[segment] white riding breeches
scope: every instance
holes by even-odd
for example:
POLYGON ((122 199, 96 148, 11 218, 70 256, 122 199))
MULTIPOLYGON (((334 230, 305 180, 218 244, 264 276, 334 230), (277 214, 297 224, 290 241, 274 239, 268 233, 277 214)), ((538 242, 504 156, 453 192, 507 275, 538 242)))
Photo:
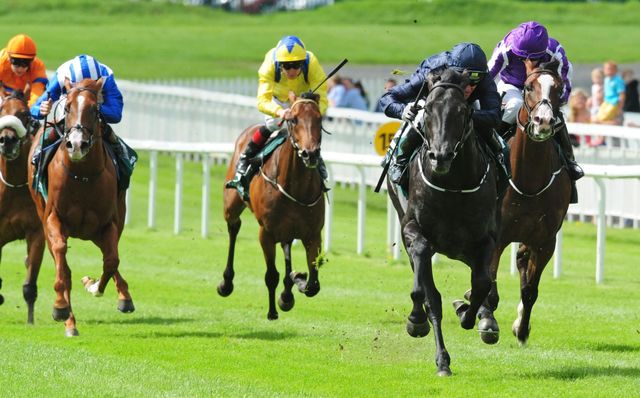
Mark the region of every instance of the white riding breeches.
MULTIPOLYGON (((272 132, 278 130, 282 127, 281 123, 282 119, 280 118, 268 115, 265 115, 265 124, 268 129, 272 132)), ((290 108, 291 103, 278 100, 277 98, 273 97, 272 102, 277 104, 285 109, 290 108)))
POLYGON ((516 122, 519 110, 523 103, 522 91, 518 88, 512 85, 499 81, 497 85, 497 90, 502 98, 502 104, 501 106, 504 111, 502 119, 504 122, 512 125, 516 124, 516 122))

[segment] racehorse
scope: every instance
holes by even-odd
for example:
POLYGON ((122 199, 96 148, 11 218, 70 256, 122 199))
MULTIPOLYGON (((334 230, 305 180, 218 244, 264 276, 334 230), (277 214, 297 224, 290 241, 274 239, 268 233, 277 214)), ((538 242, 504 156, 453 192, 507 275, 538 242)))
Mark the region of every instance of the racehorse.
MULTIPOLYGON (((23 295, 28 307, 27 322, 32 325, 34 321, 34 306, 37 296, 37 280, 43 258, 44 246, 44 237, 42 227, 27 187, 27 172, 28 154, 34 138, 31 128, 31 118, 27 104, 30 89, 26 88, 25 92, 14 91, 10 95, 4 96, 4 90, 0 90, 0 156, 0 253, 5 244, 20 239, 27 239, 27 255, 25 259, 26 277, 23 287, 23 295)), ((0 294, 0 305, 4 300, 0 294)))
POLYGON ((407 321, 407 332, 413 337, 424 337, 430 332, 429 320, 433 326, 435 337, 437 374, 441 376, 451 376, 450 358, 444 343, 441 324, 442 316, 441 296, 434 283, 431 257, 437 252, 465 263, 471 268, 472 292, 469 305, 458 300, 453 304, 463 329, 473 328, 477 311, 490 290, 489 264, 495 247, 495 236, 497 232, 497 193, 495 164, 481 147, 473 128, 472 109, 465 99, 464 90, 469 83, 467 72, 459 73, 451 69, 446 69, 440 73, 432 73, 427 77, 428 93, 424 107, 423 127, 418 130, 423 135, 424 143, 410 164, 408 197, 398 190, 397 186, 387 179, 388 192, 400 219, 404 244, 414 273, 414 282, 411 296, 413 307, 407 321))
MULTIPOLYGON (((77 336, 76 320, 71 307, 71 272, 66 258, 68 237, 73 237, 92 241, 103 253, 103 273, 97 281, 87 277, 83 278, 83 283, 89 292, 96 296, 102 296, 108 281, 113 277, 119 297, 118 308, 121 312, 133 312, 134 308, 127 283, 118 271, 119 261, 118 243, 124 226, 125 208, 125 191, 117 189, 116 169, 106 150, 102 136, 103 128, 99 113, 103 78, 96 80, 86 79, 72 87, 69 81, 65 81, 66 96, 64 127, 61 143, 47 168, 48 173, 47 200, 34 187, 33 183, 35 166, 29 165, 29 187, 44 229, 49 249, 54 259, 56 270, 54 288, 56 295, 53 311, 54 321, 65 321, 66 336, 77 336)), ((36 139, 41 139, 44 129, 40 129, 36 139)))
MULTIPOLYGON (((224 216, 227 223, 229 238, 229 248, 227 262, 223 275, 224 280, 217 287, 218 293, 224 297, 232 294, 234 273, 233 267, 236 238, 241 226, 240 214, 248 206, 260 224, 259 237, 267 267, 265 281, 269 295, 269 307, 267 318, 272 321, 279 317, 275 304, 275 297, 279 276, 275 262, 275 246, 279 241, 284 252, 285 266, 284 289, 277 302, 282 311, 291 311, 295 302, 292 290, 294 282, 300 291, 310 298, 319 292, 318 268, 321 264, 321 231, 324 224, 324 184, 316 168, 320 155, 322 126, 317 94, 296 99, 291 98, 291 119, 287 121, 288 138, 260 167, 260 175, 252 180, 250 186, 250 203, 245 203, 235 190, 224 189, 224 216), (292 271, 291 258, 291 244, 294 239, 300 239, 305 247, 308 269, 308 281, 306 273, 292 271)), ((253 125, 245 130, 236 141, 234 154, 227 172, 227 180, 233 178, 238 157, 259 125, 253 125)))
MULTIPOLYGON (((563 90, 563 83, 557 72, 557 60, 536 67, 527 61, 527 79, 523 90, 524 103, 519 111, 516 133, 510 141, 512 178, 505 194, 501 211, 502 216, 495 252, 491 263, 492 289, 479 314, 481 334, 499 331, 493 312, 497 309, 499 298, 496 280, 500 257, 506 246, 513 242, 520 242, 516 261, 520 277, 520 292, 521 300, 518 306, 518 316, 512 326, 512 331, 521 344, 525 344, 529 336, 531 311, 538 295, 538 287, 543 270, 554 252, 557 233, 561 227, 569 205, 571 190, 570 178, 554 140, 550 139, 563 121, 560 115, 561 94, 563 90)), ((497 341, 497 333, 493 338, 489 338, 497 341)))

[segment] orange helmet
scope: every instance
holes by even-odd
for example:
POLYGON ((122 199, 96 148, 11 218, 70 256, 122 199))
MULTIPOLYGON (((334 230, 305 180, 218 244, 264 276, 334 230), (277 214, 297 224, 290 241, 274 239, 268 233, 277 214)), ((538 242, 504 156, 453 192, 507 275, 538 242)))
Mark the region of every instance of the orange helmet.
POLYGON ((33 59, 36 55, 36 46, 33 40, 28 36, 24 34, 19 34, 10 39, 7 45, 6 51, 10 57, 15 58, 33 59))

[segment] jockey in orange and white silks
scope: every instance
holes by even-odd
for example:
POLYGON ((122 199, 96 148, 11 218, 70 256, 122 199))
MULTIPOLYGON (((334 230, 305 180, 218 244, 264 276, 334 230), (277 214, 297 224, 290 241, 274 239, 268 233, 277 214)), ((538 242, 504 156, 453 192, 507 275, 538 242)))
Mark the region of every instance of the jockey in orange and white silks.
MULTIPOLYGON (((326 84, 319 85, 325 80, 326 75, 316 56, 305 48, 304 44, 297 36, 285 36, 278 42, 276 46, 268 51, 259 70, 259 83, 257 97, 257 106, 259 111, 265 114, 265 124, 256 129, 236 165, 236 174, 233 180, 227 182, 227 188, 236 188, 243 197, 248 201, 247 188, 252 175, 249 171, 249 160, 258 154, 263 147, 271 133, 279 129, 283 120, 289 119, 290 111, 289 95, 291 91, 297 97, 303 93, 317 88, 316 92, 319 96, 319 107, 321 114, 325 114, 328 105, 326 84)), ((323 162, 320 157, 318 170, 323 179, 327 178, 326 170, 323 162)))
POLYGON ((27 85, 30 85, 30 93, 29 98, 26 98, 28 106, 32 106, 44 91, 48 81, 44 62, 36 56, 37 50, 35 43, 30 37, 24 34, 19 34, 10 39, 6 47, 0 51, 0 81, 5 92, 24 91, 27 85))

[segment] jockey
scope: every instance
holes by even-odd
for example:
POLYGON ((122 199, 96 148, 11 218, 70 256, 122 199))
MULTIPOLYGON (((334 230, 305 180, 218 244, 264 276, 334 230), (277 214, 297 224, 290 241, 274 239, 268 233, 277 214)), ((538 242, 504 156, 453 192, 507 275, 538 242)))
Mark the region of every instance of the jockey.
MULTIPOLYGON (((566 104, 570 95, 572 87, 570 79, 572 72, 572 65, 568 60, 564 50, 557 40, 549 37, 545 27, 534 21, 530 21, 521 24, 510 32, 498 43, 488 64, 491 78, 496 80, 498 90, 503 96, 503 103, 504 113, 502 119, 501 133, 505 135, 516 123, 516 119, 523 102, 523 96, 522 91, 527 78, 525 61, 528 60, 536 65, 556 59, 559 63, 557 72, 564 84, 564 90, 561 96, 561 103, 566 104)), ((560 124, 554 136, 561 148, 566 161, 570 178, 574 181, 582 177, 584 173, 580 166, 576 163, 566 124, 560 113, 560 124)))
POLYGON ((30 94, 27 100, 28 106, 32 106, 43 92, 48 81, 45 66, 42 60, 36 56, 36 46, 33 40, 28 36, 24 34, 19 34, 10 39, 6 47, 0 51, 0 84, 5 92, 24 91, 27 85, 30 85, 30 94))
MULTIPOLYGON (((290 110, 289 93, 293 92, 296 97, 319 86, 326 77, 324 70, 315 55, 311 52, 306 50, 302 41, 297 36, 285 36, 278 42, 276 46, 267 52, 258 72, 259 82, 257 97, 257 106, 259 111, 265 114, 265 124, 256 129, 236 165, 236 174, 233 180, 227 182, 226 187, 238 189, 246 192, 254 170, 250 171, 249 160, 258 154, 271 134, 281 128, 282 121, 290 118, 290 110)), ((327 86, 323 84, 316 90, 320 97, 319 106, 321 114, 325 114, 327 107, 327 86)), ((324 163, 320 157, 318 171, 323 179, 328 178, 324 163)))
MULTIPOLYGON (((500 124, 500 99, 493 80, 484 78, 487 74, 487 63, 485 54, 477 44, 464 42, 456 45, 449 51, 445 51, 426 58, 417 69, 405 83, 393 87, 380 98, 379 105, 387 116, 412 122, 416 115, 413 109, 413 104, 428 74, 435 71, 451 68, 461 72, 466 70, 469 74, 470 83, 465 89, 465 96, 469 104, 479 101, 479 108, 473 112, 472 117, 475 131, 488 145, 501 165, 503 172, 507 177, 511 174, 505 161, 505 147, 495 131, 500 124)), ((389 168, 389 177, 394 183, 399 184, 406 190, 409 174, 404 172, 414 151, 422 144, 422 138, 414 128, 406 129, 398 144, 399 134, 394 137, 394 141, 388 150, 385 162, 392 162, 389 168), (399 148, 394 152, 396 144, 399 148), (394 156, 390 159, 392 152, 394 156)))
MULTIPOLYGON (((45 117, 51 112, 52 104, 66 94, 65 81, 69 80, 72 86, 86 78, 96 80, 102 77, 104 81, 100 100, 99 111, 103 126, 103 137, 110 145, 116 155, 118 163, 126 163, 136 159, 129 159, 128 151, 124 144, 116 135, 108 123, 119 123, 122 117, 123 105, 123 97, 116 83, 113 72, 109 67, 99 62, 94 58, 88 55, 80 55, 63 63, 55 72, 54 76, 47 86, 45 91, 31 108, 31 113, 34 118, 41 119, 45 117)), ((58 138, 56 134, 49 134, 45 139, 44 147, 58 138)), ((40 150, 35 151, 34 159, 40 150)))

